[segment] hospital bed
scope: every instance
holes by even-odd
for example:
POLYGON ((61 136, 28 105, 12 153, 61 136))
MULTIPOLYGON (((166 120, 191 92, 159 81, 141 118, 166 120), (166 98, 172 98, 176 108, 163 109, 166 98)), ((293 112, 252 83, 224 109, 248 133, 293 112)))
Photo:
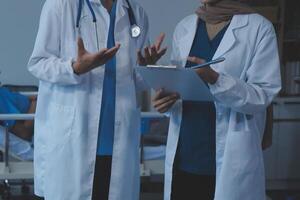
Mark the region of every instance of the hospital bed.
MULTIPOLYGON (((9 132, 8 126, 4 125, 5 126, 0 126, 0 142, 3 144, 0 144, 0 150, 3 154, 3 158, 0 163, 0 181, 3 183, 2 194, 3 199, 9 199, 10 195, 10 184, 12 183, 22 185, 22 191, 27 191, 29 190, 25 180, 29 180, 32 182, 34 176, 33 171, 33 147, 31 143, 20 138, 9 132)), ((17 121, 30 120, 34 120, 34 114, 0 114, 0 121, 5 121, 12 120, 17 121)), ((36 96, 38 92, 19 92, 26 96, 36 96)))
POLYGON ((166 150, 167 136, 169 123, 169 119, 162 114, 154 113, 142 113, 141 134, 142 132, 140 145, 141 147, 141 159, 140 166, 141 184, 141 199, 163 199, 164 177, 164 169, 166 150))
MULTIPOLYGON (((10 133, 9 134, 8 127, 0 127, 0 137, 3 142, 2 148, 4 156, 4 160, 0 164, 0 180, 25 179, 33 179, 33 162, 32 164, 33 152, 32 145, 28 142, 25 141, 10 133), (17 151, 10 151, 10 147, 17 147, 17 151), (10 157, 12 160, 11 162, 10 157)), ((34 114, 0 114, 0 121, 17 120, 23 121, 24 120, 34 120, 34 114)), ((38 94, 35 92, 22 92, 20 93, 26 96, 35 96, 38 94)), ((1 150, 1 145, 0 148, 1 150)))
POLYGON ((142 132, 141 141, 141 163, 140 161, 141 167, 141 177, 149 177, 159 175, 164 175, 164 164, 166 148, 167 135, 168 125, 168 119, 163 114, 155 113, 147 112, 149 113, 142 113, 142 117, 141 134, 142 132))
MULTIPOLYGON (((26 143, 22 143, 22 141, 18 141, 17 137, 9 133, 8 128, 4 126, 5 127, 1 127, 2 131, 1 129, 2 134, 0 136, 3 136, 4 148, 3 147, 4 161, 0 163, 0 180, 26 179, 32 179, 33 177, 33 166, 32 161, 25 161, 24 157, 20 156, 20 154, 15 153, 10 153, 10 148, 11 146, 10 141, 10 137, 14 137, 14 141, 17 146, 22 146, 26 145, 26 143), (12 157, 14 161, 10 161, 10 157, 12 157)), ((11 120, 34 120, 34 115, 32 114, 1 114, 0 117, 0 121, 11 120)), ((23 153, 22 151, 21 154, 23 153)))
MULTIPOLYGON (((7 127, 0 126, 0 141, 4 141, 0 145, 0 149, 4 154, 4 162, 0 163, 0 169, 7 169, 10 173, 11 171, 10 167, 14 168, 15 162, 10 162, 11 160, 16 161, 24 161, 31 162, 33 159, 33 146, 31 143, 20 138, 9 132, 7 127)), ((149 140, 158 141, 163 140, 164 143, 165 138, 162 139, 161 136, 155 136, 148 135, 149 133, 143 133, 141 145, 141 153, 142 151, 141 160, 141 164, 150 163, 146 161, 153 160, 160 160, 164 159, 165 155, 165 145, 146 146, 144 141, 146 137, 149 140), (148 136, 143 136, 146 134, 148 136)), ((34 114, 0 114, 0 121, 15 120, 34 120, 34 114)), ((156 113, 143 113, 142 116, 143 119, 149 120, 148 124, 149 123, 153 123, 153 121, 157 122, 159 119, 163 119, 164 117, 163 115, 156 113)), ((11 174, 6 174, 0 173, 0 179, 14 176, 11 174)), ((23 178, 21 177, 15 177, 18 178, 23 178)), ((1 172, 6 171, 2 170, 1 172)))
MULTIPOLYGON (((0 149, 3 153, 3 160, 0 164, 0 180, 3 183, 5 196, 2 197, 5 199, 9 199, 11 187, 10 188, 11 183, 28 187, 27 185, 24 185, 24 179, 30 186, 33 182, 34 175, 33 166, 33 145, 29 142, 21 139, 9 132, 8 128, 4 126, 0 127, 0 141, 4 141, 0 145, 0 149)), ((151 136, 146 127, 142 136, 141 145, 141 153, 140 172, 142 178, 149 178, 158 175, 163 175, 164 171, 165 145, 147 146, 146 140, 159 141, 163 142, 167 139, 156 135, 151 136)), ((35 114, 0 114, 0 121, 17 120, 34 120, 35 114)), ((165 119, 164 115, 156 113, 142 113, 142 119, 147 121, 149 127, 160 120, 165 119)), ((36 95, 36 93, 24 92, 21 94, 29 96, 36 95)))
MULTIPOLYGON (((10 133, 9 134, 8 128, 0 126, 0 141, 3 141, 3 143, 0 147, 0 151, 2 151, 4 155, 4 161, 0 163, 0 180, 29 179, 33 179, 33 167, 32 163, 33 157, 33 146, 29 141, 25 141, 10 133)), ((148 132, 142 134, 141 147, 141 176, 148 176, 156 174, 163 174, 164 170, 163 168, 165 156, 165 148, 166 136, 151 135, 150 130, 143 130, 148 132), (153 141, 151 145, 147 145, 147 141, 153 141), (154 142, 157 145, 153 145, 154 142)), ((151 125, 165 119, 164 115, 156 113, 142 113, 142 117, 144 121, 146 121, 148 127, 145 129, 150 129, 151 125)), ((11 120, 34 120, 34 114, 0 114, 0 121, 11 120)), ((32 95, 32 93, 27 93, 27 95, 32 95)))
MULTIPOLYGON (((0 163, 0 180, 8 190, 7 193, 10 190, 9 185, 15 182, 22 184, 24 180, 31 185, 32 184, 34 175, 33 170, 33 143, 24 140, 9 132, 8 128, 4 126, 0 126, 0 150, 3 154, 3 159, 0 163)), ((150 127, 161 120, 166 120, 165 116, 161 114, 148 112, 144 112, 142 115, 143 122, 146 122, 146 126, 145 130, 141 130, 142 134, 141 147, 141 160, 140 165, 141 173, 141 177, 151 177, 157 175, 163 175, 164 171, 165 146, 166 140, 166 136, 159 136, 151 133, 150 127), (148 145, 150 140, 150 143, 154 141, 155 145, 148 145)), ((0 121, 5 121, 12 120, 16 121, 21 120, 34 120, 35 114, 0 114, 0 121)), ((38 92, 19 92, 26 96, 36 96, 38 92)), ((15 86, 10 86, 9 89, 16 92, 24 89, 15 86)))

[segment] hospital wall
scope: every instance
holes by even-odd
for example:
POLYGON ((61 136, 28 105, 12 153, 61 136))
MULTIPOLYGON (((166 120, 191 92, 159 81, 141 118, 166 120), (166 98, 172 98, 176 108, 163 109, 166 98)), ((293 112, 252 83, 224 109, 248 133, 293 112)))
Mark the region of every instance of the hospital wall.
POLYGON ((198 7, 200 0, 137 0, 144 8, 149 16, 150 26, 150 35, 153 42, 157 36, 160 32, 165 32, 167 37, 166 38, 166 44, 169 48, 167 54, 160 62, 162 64, 169 64, 169 57, 171 52, 171 48, 173 33, 177 23, 181 21, 185 17, 194 13, 198 7))
MULTIPOLYGON (((0 82, 3 84, 30 85, 35 85, 39 83, 27 70, 26 66, 31 53, 37 32, 40 13, 45 0, 2 0, 0 8, 0 22, 1 26, 0 37, 0 72, 0 82)), ((167 34, 166 45, 170 46, 171 42, 172 34, 177 23, 185 16, 194 12, 199 3, 199 0, 136 0, 145 8, 149 16, 151 28, 151 35, 152 41, 160 32, 164 32, 167 34)), ((168 54, 162 61, 162 63, 167 64, 169 59, 170 48, 168 54)))
POLYGON ((32 77, 27 70, 26 66, 33 48, 33 46, 37 32, 39 18, 41 10, 44 0, 1 0, 0 13, 0 22, 1 26, 0 31, 0 71, 2 72, 0 75, 0 83, 5 84, 30 85, 37 84, 37 80, 32 77))

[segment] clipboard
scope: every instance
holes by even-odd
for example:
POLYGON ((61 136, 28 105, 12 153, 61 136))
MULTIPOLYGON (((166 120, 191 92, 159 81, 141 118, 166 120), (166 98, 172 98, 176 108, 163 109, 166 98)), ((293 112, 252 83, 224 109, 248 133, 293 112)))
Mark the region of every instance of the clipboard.
POLYGON ((210 91, 208 86, 197 74, 194 69, 186 68, 179 68, 157 67, 152 67, 139 66, 135 67, 136 71, 148 85, 151 89, 158 90, 162 88, 167 92, 176 92, 180 94, 182 100, 191 101, 214 101, 214 98, 210 91))

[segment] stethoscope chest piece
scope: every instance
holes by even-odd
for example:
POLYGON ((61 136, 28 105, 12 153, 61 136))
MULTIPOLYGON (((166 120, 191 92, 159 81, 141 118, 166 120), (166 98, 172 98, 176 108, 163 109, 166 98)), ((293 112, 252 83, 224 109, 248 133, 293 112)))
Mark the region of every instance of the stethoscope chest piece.
POLYGON ((131 30, 131 34, 133 38, 136 38, 140 36, 141 34, 141 28, 135 24, 133 26, 132 24, 131 30))

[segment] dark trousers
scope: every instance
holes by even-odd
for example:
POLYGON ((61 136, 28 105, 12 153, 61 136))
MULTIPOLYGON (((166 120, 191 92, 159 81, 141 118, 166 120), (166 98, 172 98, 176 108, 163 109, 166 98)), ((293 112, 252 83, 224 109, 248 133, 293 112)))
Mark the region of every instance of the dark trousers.
POLYGON ((44 200, 44 198, 42 197, 34 196, 33 200, 44 200))
POLYGON ((189 173, 176 169, 175 168, 173 174, 172 189, 171 196, 171 200, 184 200, 188 199, 193 200, 213 200, 214 198, 215 186, 215 176, 210 176, 198 175, 189 173))
POLYGON ((94 178, 93 191, 92 200, 108 200, 111 174, 112 157, 110 156, 97 156, 96 159, 95 171, 94 178))

